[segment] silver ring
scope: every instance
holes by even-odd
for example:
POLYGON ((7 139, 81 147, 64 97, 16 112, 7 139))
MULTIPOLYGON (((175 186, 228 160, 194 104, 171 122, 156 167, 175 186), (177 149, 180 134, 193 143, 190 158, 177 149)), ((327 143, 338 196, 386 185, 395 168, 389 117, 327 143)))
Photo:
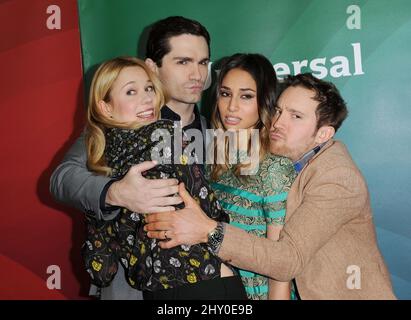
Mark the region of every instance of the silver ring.
POLYGON ((164 231, 164 236, 166 240, 170 239, 167 237, 167 231, 168 230, 164 231))

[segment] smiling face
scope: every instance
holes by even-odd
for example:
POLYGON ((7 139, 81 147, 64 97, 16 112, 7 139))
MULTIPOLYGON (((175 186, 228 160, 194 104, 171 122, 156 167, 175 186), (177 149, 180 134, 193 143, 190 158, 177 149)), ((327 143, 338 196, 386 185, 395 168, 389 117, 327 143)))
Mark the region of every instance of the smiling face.
POLYGON ((100 101, 99 106, 101 111, 106 117, 118 122, 128 123, 135 122, 151 122, 157 119, 156 109, 157 99, 154 87, 146 72, 141 67, 135 66, 122 68, 110 91, 110 102, 100 101))
POLYGON ((253 128, 259 119, 257 96, 257 90, 256 83, 249 73, 241 69, 236 68, 229 71, 225 76, 222 82, 218 95, 217 103, 222 123, 226 130, 231 129, 249 129, 253 128))
POLYGON ((319 103, 314 99, 315 95, 314 91, 299 86, 295 87, 290 86, 281 95, 277 103, 276 115, 274 116, 270 133, 270 150, 272 153, 288 157, 293 161, 297 161, 300 157, 317 145, 323 142, 323 132, 324 128, 317 129, 317 123, 316 110, 319 103))

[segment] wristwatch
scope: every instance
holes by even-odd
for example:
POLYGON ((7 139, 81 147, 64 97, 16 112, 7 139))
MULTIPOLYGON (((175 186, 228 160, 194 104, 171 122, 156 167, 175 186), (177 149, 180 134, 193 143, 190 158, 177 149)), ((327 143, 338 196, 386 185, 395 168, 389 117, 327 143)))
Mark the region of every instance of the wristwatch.
POLYGON ((225 228, 225 224, 222 222, 217 222, 217 224, 216 228, 209 232, 208 236, 207 245, 211 252, 216 255, 218 254, 220 248, 224 238, 225 228))

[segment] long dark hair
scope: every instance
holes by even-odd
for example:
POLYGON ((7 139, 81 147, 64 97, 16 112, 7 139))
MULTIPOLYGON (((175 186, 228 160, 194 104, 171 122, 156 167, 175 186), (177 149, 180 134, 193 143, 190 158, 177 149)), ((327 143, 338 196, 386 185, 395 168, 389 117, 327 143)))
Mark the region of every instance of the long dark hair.
MULTIPOLYGON (((240 69, 249 73, 256 83, 257 93, 257 99, 259 119, 254 128, 259 130, 260 144, 259 156, 261 160, 265 156, 269 149, 269 132, 273 113, 278 93, 278 84, 275 71, 272 64, 267 58, 260 54, 238 53, 226 58, 221 61, 221 69, 217 80, 216 93, 216 102, 213 109, 212 116, 212 123, 215 129, 224 129, 223 123, 218 108, 218 99, 223 80, 229 71, 235 69, 240 69)), ((229 168, 227 155, 225 164, 219 164, 215 161, 212 171, 212 179, 217 180, 220 175, 229 168)), ((239 177, 241 168, 246 166, 239 164, 234 168, 234 173, 239 177)), ((217 157, 216 150, 213 156, 217 157)))

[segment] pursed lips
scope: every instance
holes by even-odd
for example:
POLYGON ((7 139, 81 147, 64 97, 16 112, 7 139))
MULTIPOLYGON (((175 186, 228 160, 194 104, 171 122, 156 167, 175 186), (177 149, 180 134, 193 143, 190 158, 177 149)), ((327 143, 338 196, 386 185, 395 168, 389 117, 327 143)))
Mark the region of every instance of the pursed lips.
POLYGON ((274 140, 285 139, 285 136, 282 134, 277 131, 279 130, 271 130, 270 133, 270 140, 274 140))
POLYGON ((202 91, 204 86, 204 83, 200 83, 198 84, 190 84, 187 86, 185 87, 190 90, 202 91))

